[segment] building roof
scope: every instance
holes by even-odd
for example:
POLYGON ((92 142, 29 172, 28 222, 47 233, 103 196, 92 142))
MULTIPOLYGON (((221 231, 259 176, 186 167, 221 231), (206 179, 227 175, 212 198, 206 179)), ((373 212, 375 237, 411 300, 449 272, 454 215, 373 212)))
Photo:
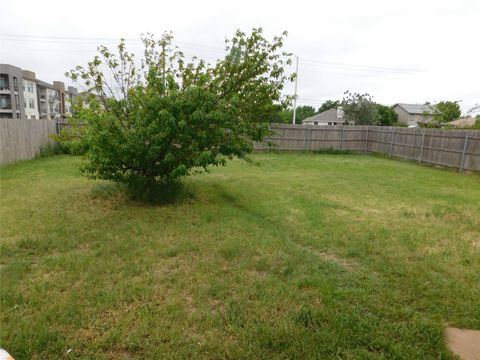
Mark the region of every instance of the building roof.
POLYGON ((410 114, 432 114, 436 112, 437 111, 435 107, 436 106, 424 104, 410 104, 398 103, 393 106, 398 106, 404 109, 404 110, 410 114))
POLYGON ((58 90, 54 88, 53 85, 38 79, 37 78, 36 82, 38 86, 44 87, 56 90, 58 90))
POLYGON ((476 119, 472 117, 466 117, 464 118, 463 118, 449 122, 446 124, 456 127, 470 127, 476 124, 476 119))
POLYGON ((338 109, 331 109, 315 115, 311 117, 307 118, 302 121, 302 123, 309 122, 315 122, 313 121, 322 122, 334 122, 343 121, 342 119, 338 117, 337 110, 338 109))

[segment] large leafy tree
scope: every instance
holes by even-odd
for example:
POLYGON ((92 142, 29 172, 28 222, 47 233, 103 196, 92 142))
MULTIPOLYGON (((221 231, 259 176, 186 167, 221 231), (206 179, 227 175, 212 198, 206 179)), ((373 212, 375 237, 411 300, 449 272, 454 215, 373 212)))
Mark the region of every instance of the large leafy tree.
POLYGON ((377 107, 372 98, 369 94, 365 94, 353 93, 346 91, 343 99, 341 104, 344 120, 349 123, 357 125, 374 125, 378 124, 378 112, 377 107))
POLYGON ((172 45, 173 36, 167 32, 158 41, 152 35, 143 36, 144 55, 140 62, 136 61, 133 53, 128 52, 122 39, 115 53, 103 46, 99 47, 99 54, 85 67, 79 66, 65 75, 84 85, 89 96, 80 101, 76 109, 76 116, 85 125, 81 140, 88 149, 82 169, 87 176, 126 184, 135 194, 148 197, 152 189, 167 188, 183 176, 206 170, 211 165, 224 165, 226 160, 235 157, 247 160, 252 148, 252 141, 260 141, 269 132, 268 122, 278 111, 286 108, 290 99, 281 96, 285 82, 294 78, 295 74, 287 75, 284 68, 291 62, 289 54, 282 51, 286 32, 270 41, 263 36, 262 29, 253 29, 249 35, 238 30, 232 39, 226 41, 226 56, 211 65, 197 58, 187 61, 182 52, 172 45))
POLYGON ((449 122, 460 118, 461 114, 459 103, 456 101, 441 101, 435 105, 434 119, 439 123, 449 122))

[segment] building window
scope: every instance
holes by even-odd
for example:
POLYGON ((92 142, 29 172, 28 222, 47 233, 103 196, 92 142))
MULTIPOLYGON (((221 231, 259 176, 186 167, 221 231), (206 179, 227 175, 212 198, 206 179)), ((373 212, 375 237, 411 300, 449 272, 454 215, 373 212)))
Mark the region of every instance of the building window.
POLYGON ((1 74, 0 77, 0 90, 9 90, 8 77, 6 74, 1 74))
POLYGON ((20 108, 20 107, 19 97, 16 93, 15 98, 16 109, 19 110, 20 108))
POLYGON ((13 77, 14 89, 14 91, 18 91, 18 82, 16 77, 13 77))
POLYGON ((0 118, 12 119, 13 117, 12 113, 0 113, 0 118))
POLYGON ((29 107, 30 109, 34 109, 35 108, 35 104, 34 99, 28 99, 29 103, 29 107))
POLYGON ((3 109, 11 109, 11 106, 10 95, 1 95, 0 98, 0 108, 3 109))
POLYGON ((318 125, 318 121, 316 121, 315 120, 314 125, 318 125))

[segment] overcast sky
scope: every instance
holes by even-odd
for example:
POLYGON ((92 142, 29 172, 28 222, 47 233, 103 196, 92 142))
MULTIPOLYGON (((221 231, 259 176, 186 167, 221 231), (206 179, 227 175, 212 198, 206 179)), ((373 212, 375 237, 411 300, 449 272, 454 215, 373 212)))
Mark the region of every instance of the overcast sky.
MULTIPOLYGON (((142 33, 149 32, 160 35, 166 30, 172 30, 179 45, 187 55, 197 55, 211 61, 221 56, 225 37, 230 37, 237 28, 247 31, 254 27, 262 26, 267 36, 273 36, 286 30, 290 33, 284 48, 300 57, 298 91, 299 103, 318 107, 325 99, 341 99, 345 90, 370 93, 378 103, 392 104, 398 102, 415 103, 434 102, 442 100, 461 100, 463 110, 480 101, 480 0, 413 0, 390 1, 381 0, 289 1, 184 1, 147 1, 143 0, 115 1, 84 0, 76 2, 53 0, 47 2, 32 0, 2 0, 0 16, 0 61, 34 71, 39 79, 50 82, 54 80, 67 81, 63 74, 75 66, 91 60, 100 44, 114 45, 120 37, 135 39, 142 33)), ((138 41, 129 41, 130 48, 138 53, 140 49, 138 41)), ((294 92, 291 84, 285 91, 294 92)))

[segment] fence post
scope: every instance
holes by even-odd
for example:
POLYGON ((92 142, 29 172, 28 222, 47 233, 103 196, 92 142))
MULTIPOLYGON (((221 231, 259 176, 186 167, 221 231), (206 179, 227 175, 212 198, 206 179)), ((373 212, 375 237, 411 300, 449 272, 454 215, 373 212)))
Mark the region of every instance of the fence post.
POLYGON ((309 127, 308 125, 305 131, 304 138, 304 151, 308 150, 307 149, 307 145, 309 132, 311 131, 310 125, 309 127))
POLYGON ((393 126, 392 129, 391 134, 391 138, 390 147, 389 156, 392 156, 393 146, 395 131, 394 133, 395 128, 393 126))
POLYGON ((422 134, 421 145, 420 152, 420 156, 418 162, 420 163, 422 162, 423 152, 424 144, 425 134, 426 130, 424 130, 422 134))
POLYGON ((463 151, 461 160, 460 171, 463 171, 464 169, 464 165, 466 152, 468 141, 468 132, 466 132, 465 137, 463 151))
POLYGON ((365 144, 364 149, 364 153, 367 153, 368 142, 369 128, 367 127, 366 131, 365 144))
POLYGON ((342 125, 341 140, 341 145, 340 149, 343 149, 344 145, 343 146, 344 140, 344 128, 342 125))

